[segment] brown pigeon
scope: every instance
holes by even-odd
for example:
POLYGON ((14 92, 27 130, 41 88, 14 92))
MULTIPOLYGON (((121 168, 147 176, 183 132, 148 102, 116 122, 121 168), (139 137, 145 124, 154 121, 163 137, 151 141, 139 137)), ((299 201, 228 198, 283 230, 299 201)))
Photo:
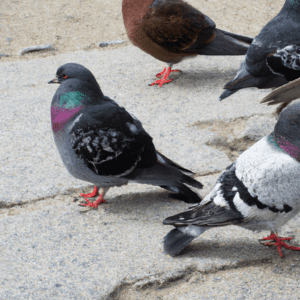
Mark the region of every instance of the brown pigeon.
POLYGON ((245 55, 253 39, 249 37, 238 35, 218 29, 213 21, 208 17, 189 4, 181 0, 123 0, 122 7, 123 17, 128 36, 132 43, 139 48, 157 59, 168 63, 169 66, 155 76, 162 78, 152 83, 151 86, 157 84, 161 87, 165 83, 172 81, 172 79, 168 79, 169 74, 178 70, 171 70, 172 66, 187 57, 192 57, 199 54, 206 55, 245 55))

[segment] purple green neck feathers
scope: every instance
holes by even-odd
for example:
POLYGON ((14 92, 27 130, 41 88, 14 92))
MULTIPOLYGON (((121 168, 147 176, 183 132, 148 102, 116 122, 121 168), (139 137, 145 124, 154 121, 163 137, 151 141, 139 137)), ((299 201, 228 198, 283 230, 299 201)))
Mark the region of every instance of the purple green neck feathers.
POLYGON ((268 138, 268 141, 273 144, 280 150, 286 153, 292 157, 298 160, 300 160, 299 153, 300 155, 300 151, 298 147, 294 145, 290 142, 284 137, 282 136, 278 137, 277 138, 273 132, 268 138))
POLYGON ((59 105, 51 107, 51 112, 52 128, 53 132, 57 134, 59 132, 63 130, 63 128, 67 122, 73 118, 83 107, 82 102, 82 100, 86 98, 86 96, 78 91, 74 91, 76 92, 71 92, 64 94, 60 96, 60 101, 59 105), (65 102, 65 107, 62 107, 65 102))

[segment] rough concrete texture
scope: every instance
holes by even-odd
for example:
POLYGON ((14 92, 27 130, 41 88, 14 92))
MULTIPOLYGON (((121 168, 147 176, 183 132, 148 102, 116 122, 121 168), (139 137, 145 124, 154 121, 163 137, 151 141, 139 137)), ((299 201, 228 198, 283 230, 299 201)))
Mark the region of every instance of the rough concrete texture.
MULTIPOLYGON (((162 241, 164 235, 172 228, 161 224, 164 218, 186 209, 188 205, 168 198, 168 193, 156 187, 134 184, 110 189, 106 197, 108 203, 95 210, 79 207, 74 199, 78 198, 80 192, 93 190, 91 185, 73 178, 65 170, 54 144, 50 126, 50 103, 57 87, 46 83, 53 78, 58 67, 67 62, 82 63, 94 73, 105 95, 109 96, 139 118, 153 138, 157 149, 181 165, 196 172, 198 178, 205 186, 201 193, 203 197, 210 191, 219 173, 244 151, 263 136, 271 132, 276 121, 272 114, 275 109, 258 103, 270 90, 246 89, 221 102, 217 101, 223 85, 230 80, 244 57, 200 57, 182 62, 178 67, 184 71, 180 75, 173 74, 174 82, 160 88, 147 86, 164 65, 136 48, 129 46, 117 49, 104 51, 80 51, 27 61, 3 62, 0 67, 3 80, 0 89, 1 118, 0 122, 1 138, 0 175, 1 200, 0 215, 0 299, 212 299, 297 299, 300 291, 299 278, 299 253, 283 250, 285 258, 281 259, 276 249, 269 249, 259 244, 258 239, 264 237, 268 232, 255 233, 233 226, 210 230, 191 243, 181 256, 174 258, 164 255, 162 241)), ((296 217, 281 229, 280 234, 294 236, 293 244, 300 244, 300 218, 296 217)))

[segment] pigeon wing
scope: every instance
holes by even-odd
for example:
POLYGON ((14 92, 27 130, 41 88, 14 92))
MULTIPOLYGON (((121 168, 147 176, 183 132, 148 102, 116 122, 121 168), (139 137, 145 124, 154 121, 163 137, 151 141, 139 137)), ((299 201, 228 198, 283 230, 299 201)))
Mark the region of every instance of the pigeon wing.
POLYGON ((124 109, 113 102, 109 102, 104 105, 94 106, 88 111, 84 112, 78 121, 74 123, 70 132, 71 144, 77 156, 84 161, 88 168, 97 174, 105 176, 111 175, 118 176, 124 176, 130 173, 140 161, 144 153, 154 151, 155 158, 151 160, 151 154, 147 162, 151 166, 156 163, 155 149, 151 149, 152 142, 152 138, 144 131, 139 122, 134 120, 124 109))
POLYGON ((202 40, 203 45, 207 44, 215 38, 215 24, 212 20, 190 5, 182 1, 173 1, 155 0, 150 7, 149 12, 143 20, 142 26, 144 31, 154 42, 170 52, 181 52, 193 45, 197 41, 199 44, 202 40))

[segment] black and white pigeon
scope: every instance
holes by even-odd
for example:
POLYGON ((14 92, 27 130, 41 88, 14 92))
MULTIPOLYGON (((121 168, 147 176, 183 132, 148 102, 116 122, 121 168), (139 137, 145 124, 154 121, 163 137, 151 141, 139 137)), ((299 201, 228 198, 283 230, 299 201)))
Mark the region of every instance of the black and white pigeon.
POLYGON ((186 185, 201 189, 204 185, 184 173, 191 175, 192 172, 180 166, 163 155, 156 150, 151 137, 144 129, 140 121, 130 114, 122 107, 108 97, 104 96, 93 74, 81 64, 67 63, 58 68, 55 78, 48 83, 59 83, 60 85, 53 98, 51 105, 51 112, 52 128, 55 142, 62 160, 70 174, 79 179, 95 184, 95 188, 92 193, 80 195, 85 197, 88 206, 96 208, 100 202, 105 202, 103 198, 109 187, 122 185, 132 182, 148 184, 161 187, 169 191, 174 192, 173 197, 188 203, 198 203, 202 197, 186 185), (87 197, 96 197, 99 187, 103 188, 103 192, 95 202, 89 202, 87 197))
POLYGON ((278 237, 277 229, 297 215, 300 211, 300 104, 293 104, 281 113, 273 132, 263 138, 239 156, 235 162, 222 172, 213 189, 204 199, 201 203, 193 207, 189 210, 168 218, 164 220, 163 224, 177 227, 164 236, 164 248, 166 253, 172 256, 179 254, 184 247, 207 230, 218 226, 237 225, 250 230, 270 230, 272 234, 261 241, 266 245, 276 245, 282 257, 281 246, 294 250, 300 250, 300 247, 294 247, 286 244, 282 241, 293 239, 278 237))
POLYGON ((300 45, 300 33, 299 29, 300 25, 300 1, 286 0, 284 5, 280 12, 272 20, 268 22, 254 39, 251 44, 248 50, 244 60, 239 70, 233 80, 228 82, 224 87, 225 91, 220 95, 220 100, 223 100, 241 89, 251 87, 256 87, 261 89, 274 88, 278 87, 288 82, 283 76, 273 73, 267 65, 267 57, 271 55, 279 49, 282 49, 287 46, 296 44, 300 45))
POLYGON ((300 89, 299 82, 298 78, 300 77, 300 47, 295 45, 290 45, 280 50, 277 50, 277 52, 267 58, 267 64, 273 73, 281 75, 289 82, 273 91, 263 99, 262 99, 261 103, 268 103, 268 105, 272 105, 282 103, 277 109, 277 115, 290 103, 294 100, 300 97, 300 89))

